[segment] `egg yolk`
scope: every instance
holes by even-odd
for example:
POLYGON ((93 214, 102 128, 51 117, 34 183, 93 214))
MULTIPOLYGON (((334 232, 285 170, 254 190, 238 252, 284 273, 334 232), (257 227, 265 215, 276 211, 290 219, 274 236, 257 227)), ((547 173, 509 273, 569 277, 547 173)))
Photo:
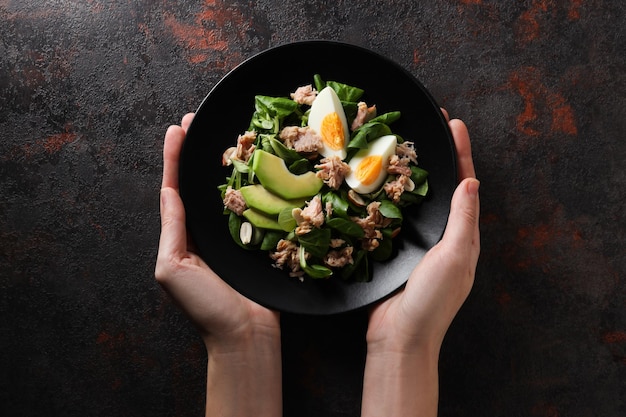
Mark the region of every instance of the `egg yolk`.
POLYGON ((325 144, 333 150, 338 150, 344 148, 344 132, 341 121, 338 114, 335 112, 331 112, 324 117, 321 123, 321 130, 320 134, 325 144))
POLYGON ((382 156, 378 155, 366 156, 359 164, 355 172, 356 178, 364 185, 369 185, 373 183, 377 178, 382 169, 382 164, 383 160, 382 156))

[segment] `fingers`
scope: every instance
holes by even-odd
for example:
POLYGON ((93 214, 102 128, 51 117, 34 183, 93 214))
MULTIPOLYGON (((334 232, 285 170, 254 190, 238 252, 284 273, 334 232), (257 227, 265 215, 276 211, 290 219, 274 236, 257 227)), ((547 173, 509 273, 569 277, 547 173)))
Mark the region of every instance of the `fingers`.
POLYGON ((457 161, 459 181, 461 181, 466 178, 475 178, 476 176, 472 156, 471 145, 468 131, 464 122, 458 119, 449 120, 449 126, 453 136, 457 155, 457 161))
POLYGON ((479 196, 478 194, 480 182, 474 178, 465 178, 458 186, 452 198, 451 207, 448 223, 442 241, 453 247, 454 252, 463 256, 468 256, 472 265, 476 264, 480 250, 479 231, 479 196))
POLYGON ((185 220, 185 210, 181 199, 176 190, 170 187, 161 188, 160 201, 161 223, 161 231, 155 275, 157 279, 161 281, 170 275, 169 266, 173 263, 173 260, 184 256, 187 246, 187 238, 185 220))
POLYGON ((172 125, 167 129, 164 140, 163 159, 163 171, 162 188, 172 188, 178 191, 178 180, 179 160, 183 142, 185 137, 185 130, 179 126, 172 125))
POLYGON ((163 156, 164 160, 163 167, 163 171, 162 188, 171 187, 178 191, 178 181, 179 159, 186 133, 192 121, 195 114, 193 113, 189 113, 182 117, 181 126, 171 125, 166 132, 164 142, 163 156))
POLYGON ((198 327, 204 337, 211 333, 220 334, 228 334, 230 329, 236 328, 245 321, 242 315, 247 313, 244 304, 244 299, 214 273, 201 258, 187 251, 187 236, 185 224, 185 213, 183 203, 177 191, 169 187, 161 189, 161 234, 155 272, 155 278, 179 306, 191 319, 198 327))
POLYGON ((186 133, 195 115, 195 113, 188 113, 182 117, 181 126, 186 133))
POLYGON ((449 115, 446 109, 442 108, 440 108, 440 109, 444 116, 446 120, 446 121, 450 122, 449 115))
POLYGON ((446 109, 440 107, 440 109, 448 123, 454 139, 457 155, 459 175, 459 182, 466 178, 476 177, 471 152, 471 145, 468 131, 464 122, 458 119, 454 119, 450 120, 449 114, 446 109))

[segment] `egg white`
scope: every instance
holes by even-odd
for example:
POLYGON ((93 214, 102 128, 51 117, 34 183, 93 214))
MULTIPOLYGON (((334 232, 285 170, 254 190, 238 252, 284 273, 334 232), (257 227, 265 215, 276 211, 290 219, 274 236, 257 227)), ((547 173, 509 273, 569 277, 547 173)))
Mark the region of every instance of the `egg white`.
POLYGON ((339 149, 334 149, 329 146, 323 141, 323 148, 318 152, 325 157, 339 156, 342 160, 346 158, 347 152, 347 145, 350 138, 346 116, 341 103, 335 91, 330 87, 326 87, 320 91, 315 99, 312 103, 308 119, 308 126, 314 130, 317 134, 321 135, 322 129, 322 123, 325 117, 333 112, 337 114, 341 123, 341 127, 344 139, 343 147, 339 149))
POLYGON ((359 150, 350 160, 348 163, 351 169, 349 174, 345 178, 346 183, 355 191, 360 194, 368 194, 378 189, 388 175, 387 170, 389 164, 389 160, 396 152, 397 140, 395 135, 385 135, 370 142, 368 148, 359 150), (374 173, 375 179, 370 184, 365 184, 358 178, 359 166, 366 157, 379 155, 382 159, 382 164, 378 172, 374 173))

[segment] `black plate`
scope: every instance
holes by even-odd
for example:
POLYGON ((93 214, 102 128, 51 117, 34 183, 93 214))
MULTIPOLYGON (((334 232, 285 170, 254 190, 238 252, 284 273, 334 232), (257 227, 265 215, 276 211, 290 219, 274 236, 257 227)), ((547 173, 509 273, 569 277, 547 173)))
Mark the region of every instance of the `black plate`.
POLYGON ((372 51, 352 45, 330 41, 304 41, 274 47, 249 58, 230 72, 213 88, 200 105, 188 132, 181 156, 180 175, 180 192, 186 208, 188 228, 201 256, 220 277, 245 296, 265 306, 284 312, 318 315, 341 313, 365 307, 389 295, 404 285, 411 271, 427 250, 439 241, 446 225, 450 200, 456 184, 456 159, 451 133, 438 105, 421 83, 399 65, 372 51), (365 89, 363 99, 369 104, 376 104, 379 113, 398 110, 402 113, 401 119, 392 125, 393 132, 415 142, 419 165, 429 171, 430 195, 422 204, 406 213, 402 233, 393 241, 399 252, 392 260, 384 263, 373 262, 373 280, 366 283, 348 283, 337 279, 319 280, 307 279, 303 282, 289 277, 287 272, 274 268, 267 252, 244 250, 234 243, 229 234, 218 187, 231 172, 231 168, 222 167, 221 158, 224 150, 236 143, 236 137, 247 129, 253 112, 255 95, 287 96, 299 86, 312 83, 316 72, 325 80, 333 80, 365 89))

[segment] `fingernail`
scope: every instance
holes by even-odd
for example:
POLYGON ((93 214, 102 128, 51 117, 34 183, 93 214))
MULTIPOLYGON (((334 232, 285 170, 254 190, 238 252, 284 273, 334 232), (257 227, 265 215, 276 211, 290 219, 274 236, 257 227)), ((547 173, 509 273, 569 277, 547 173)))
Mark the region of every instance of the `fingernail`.
POLYGON ((480 181, 476 179, 471 179, 473 180, 468 181, 467 190, 468 194, 474 197, 478 195, 478 193, 480 185, 480 181))

